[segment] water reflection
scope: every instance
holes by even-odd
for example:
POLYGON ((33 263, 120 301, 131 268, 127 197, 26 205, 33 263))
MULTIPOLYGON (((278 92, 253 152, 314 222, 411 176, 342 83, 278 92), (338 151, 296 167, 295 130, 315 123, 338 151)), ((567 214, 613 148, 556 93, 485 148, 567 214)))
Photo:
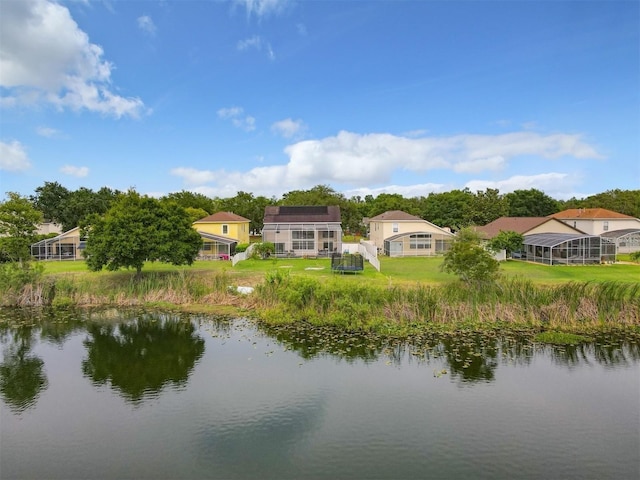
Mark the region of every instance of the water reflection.
POLYGON ((278 478, 291 471, 292 461, 295 456, 295 451, 305 447, 304 440, 310 436, 315 429, 321 425, 324 412, 322 397, 291 398, 285 405, 266 405, 243 415, 229 416, 225 421, 212 424, 204 428, 200 444, 205 457, 213 460, 222 478, 278 478), (261 452, 258 457, 254 452, 261 452))
POLYGON ((593 337, 593 342, 564 346, 552 346, 535 343, 532 333, 518 333, 512 334, 493 332, 476 333, 470 332, 460 332, 453 334, 431 334, 417 335, 406 340, 384 339, 376 334, 347 332, 324 326, 315 326, 302 322, 297 324, 273 326, 259 325, 259 329, 266 335, 275 339, 288 350, 294 351, 304 359, 327 355, 351 362, 358 360, 368 362, 386 359, 388 363, 398 366, 405 362, 429 363, 436 359, 444 359, 446 366, 445 371, 462 383, 489 382, 495 380, 496 370, 500 364, 529 365, 536 351, 548 351, 556 363, 568 366, 597 363, 609 366, 636 364, 640 359, 640 342, 637 334, 627 331, 623 337, 620 333, 600 334, 593 337))
POLYGON ((47 380, 44 370, 44 361, 31 353, 32 345, 34 338, 34 328, 30 325, 21 325, 11 328, 7 325, 0 325, 0 335, 3 346, 3 360, 0 366, 0 393, 4 401, 14 413, 21 413, 35 404, 39 395, 47 386, 47 380))
POLYGON ((574 345, 552 346, 541 347, 550 352, 551 356, 557 364, 565 365, 570 367, 574 367, 586 364, 598 363, 607 367, 611 367, 623 365, 628 366, 636 364, 640 361, 640 344, 636 335, 628 334, 626 339, 622 339, 619 335, 611 334, 600 334, 595 336, 592 342, 574 345))
POLYGON ((83 342, 87 349, 87 358, 82 361, 82 372, 91 379, 94 384, 101 385, 108 383, 126 399, 133 402, 139 402, 146 397, 155 396, 167 385, 178 387, 184 386, 195 364, 204 352, 205 342, 197 333, 194 324, 176 318, 157 314, 145 314, 139 316, 135 322, 120 323, 116 325, 91 323, 86 326, 89 337, 83 342))

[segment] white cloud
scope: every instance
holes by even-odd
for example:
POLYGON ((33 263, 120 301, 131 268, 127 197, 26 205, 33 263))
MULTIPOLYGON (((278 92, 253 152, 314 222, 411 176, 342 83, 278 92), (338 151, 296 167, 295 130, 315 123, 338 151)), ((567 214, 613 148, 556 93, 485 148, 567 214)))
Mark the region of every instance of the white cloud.
POLYGON ((16 172, 27 170, 31 167, 31 163, 23 146, 20 142, 16 141, 9 142, 11 143, 0 142, 0 170, 16 172))
POLYGON ((274 14, 281 14, 287 7, 293 3, 292 0, 233 0, 233 3, 242 7, 246 8, 248 18, 254 15, 259 18, 274 14))
POLYGON ((144 103, 138 98, 126 98, 112 92, 111 78, 112 64, 103 59, 103 48, 90 42, 88 35, 80 29, 65 6, 50 0, 23 0, 3 2, 0 20, 0 84, 8 93, 1 99, 3 106, 22 104, 50 103, 61 109, 68 108, 76 110, 84 109, 117 117, 127 116, 138 117, 144 109, 144 103))
POLYGON ((443 184, 429 183, 424 184, 406 185, 391 185, 375 188, 362 188, 347 190, 343 193, 349 198, 356 196, 363 198, 369 195, 376 197, 381 194, 400 194, 406 198, 411 198, 415 197, 426 196, 430 193, 447 191, 447 186, 443 184))
POLYGON ((255 35, 251 37, 243 40, 240 40, 237 44, 237 50, 244 51, 253 48, 260 50, 262 47, 262 39, 259 35, 255 35))
POLYGON ((242 107, 238 107, 220 108, 217 112, 219 118, 231 120, 232 124, 236 127, 244 130, 249 132, 255 130, 255 118, 249 115, 245 115, 242 107))
POLYGON ((255 34, 254 36, 241 40, 237 44, 237 49, 240 51, 246 51, 250 49, 254 49, 258 51, 262 51, 264 46, 267 55, 270 60, 275 60, 275 54, 272 47, 270 43, 266 41, 261 37, 255 34))
POLYGON ((580 179, 579 175, 574 174, 570 175, 565 173, 552 172, 528 176, 518 175, 506 179, 494 181, 486 180, 474 180, 466 183, 465 186, 473 192, 486 190, 487 188, 498 189, 502 194, 512 192, 516 190, 526 190, 534 188, 543 191, 552 198, 561 199, 567 199, 573 196, 569 192, 579 183, 580 179))
POLYGON ((271 127, 271 131, 286 138, 290 138, 301 135, 306 131, 306 126, 301 119, 295 120, 288 118, 274 123, 271 127))
POLYGON ((36 128, 36 130, 37 134, 43 137, 50 138, 56 138, 61 136, 61 133, 57 130, 53 128, 42 126, 40 126, 36 128))
POLYGON ((89 172, 89 167, 80 167, 69 165, 65 165, 60 168, 60 172, 64 174, 81 178, 88 176, 89 172))
POLYGON ((215 172, 199 170, 192 168, 178 167, 180 168, 175 168, 170 171, 171 174, 183 178, 184 182, 190 185, 201 185, 212 182, 216 181, 216 176, 215 172))
MULTIPOLYGON (((499 170, 516 158, 535 156, 548 159, 571 157, 578 159, 602 158, 595 148, 583 141, 579 135, 564 134, 542 135, 531 132, 519 132, 501 135, 461 135, 446 137, 409 138, 387 134, 359 134, 343 131, 335 136, 293 143, 284 149, 289 161, 284 165, 262 166, 246 171, 201 171, 187 168, 173 169, 172 174, 182 177, 190 186, 203 187, 210 183, 231 190, 242 190, 265 194, 280 194, 291 189, 309 188, 318 184, 342 184, 353 190, 368 189, 373 185, 389 184, 396 172, 410 172, 415 175, 439 169, 461 173, 476 173, 499 170)), ((512 188, 539 188, 545 191, 565 189, 567 182, 566 174, 546 174, 538 177, 514 177, 501 183, 479 181, 467 184, 471 188, 484 189, 486 184, 503 191, 512 188)), ((223 109, 228 118, 242 118, 243 110, 223 109)))
POLYGON ((137 23, 140 30, 149 35, 153 36, 156 34, 157 28, 152 19, 147 15, 143 15, 137 18, 137 23))

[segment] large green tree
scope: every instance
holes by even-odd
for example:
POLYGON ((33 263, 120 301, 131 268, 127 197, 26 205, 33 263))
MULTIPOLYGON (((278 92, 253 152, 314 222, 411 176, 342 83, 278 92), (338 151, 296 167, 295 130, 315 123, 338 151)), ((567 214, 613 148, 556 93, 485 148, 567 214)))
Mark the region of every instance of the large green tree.
POLYGON ((472 198, 471 202, 465 205, 464 214, 464 223, 466 226, 475 225, 485 225, 503 216, 507 216, 509 209, 507 200, 499 194, 499 190, 495 189, 487 188, 486 191, 478 191, 472 198))
POLYGON ((219 201, 208 197, 202 194, 184 190, 183 191, 170 193, 161 198, 163 199, 161 200, 174 201, 183 208, 191 208, 204 210, 209 214, 215 213, 219 208, 219 201))
POLYGON ((14 192, 7 192, 7 199, 0 204, 0 260, 9 261, 22 261, 30 258, 30 245, 34 242, 39 223, 41 223, 43 218, 42 213, 34 208, 30 200, 14 192))
POLYGON ((452 190, 448 192, 438 193, 431 193, 422 203, 422 210, 421 217, 441 227, 448 227, 455 231, 467 226, 465 216, 465 207, 473 201, 474 195, 466 188, 463 190, 452 190))
POLYGON ((541 191, 533 188, 526 190, 518 190, 505 194, 504 197, 508 203, 508 216, 515 217, 541 217, 550 215, 559 211, 559 202, 541 191))
POLYGON ((492 254, 482 245, 482 240, 479 233, 470 228, 464 228, 458 232, 449 250, 445 253, 443 263, 441 266, 442 271, 456 275, 465 282, 471 284, 477 284, 494 281, 499 276, 499 262, 493 258, 492 254))
POLYGON ((497 235, 489 241, 489 246, 494 250, 498 251, 504 249, 508 257, 515 251, 519 251, 523 244, 524 240, 524 236, 521 234, 514 231, 500 231, 498 235, 497 235))
POLYGON ((45 220, 61 224, 63 208, 66 200, 71 193, 68 189, 57 182, 45 182, 45 184, 35 189, 35 194, 29 198, 33 204, 43 215, 45 220))
POLYGON ((580 208, 603 208, 634 217, 640 219, 640 190, 625 190, 615 189, 600 193, 581 199, 573 198, 565 202, 561 202, 561 209, 580 208))
POLYGON ((98 271, 105 267, 109 270, 116 270, 120 268, 135 268, 139 277, 145 261, 160 261, 176 265, 191 264, 195 260, 202 243, 200 236, 191 226, 190 218, 186 211, 174 202, 162 202, 131 190, 119 198, 104 216, 93 215, 82 228, 88 238, 85 253, 87 264, 91 270, 98 271))

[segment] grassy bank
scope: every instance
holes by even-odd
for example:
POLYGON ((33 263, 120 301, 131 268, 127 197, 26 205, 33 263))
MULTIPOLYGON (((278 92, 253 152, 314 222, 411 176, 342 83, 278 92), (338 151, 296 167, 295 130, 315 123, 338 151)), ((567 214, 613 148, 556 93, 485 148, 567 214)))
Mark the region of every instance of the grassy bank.
POLYGON ((416 258, 392 259, 384 257, 382 261, 382 273, 367 265, 362 275, 332 275, 328 259, 306 260, 298 259, 250 260, 231 267, 230 262, 197 262, 191 267, 175 267, 159 264, 146 265, 140 280, 131 271, 88 273, 84 262, 50 262, 40 265, 45 270, 19 288, 3 287, 0 302, 2 306, 136 306, 195 311, 249 315, 274 326, 303 320, 316 325, 334 325, 352 331, 369 331, 387 335, 404 336, 423 331, 483 330, 498 327, 539 331, 554 330, 578 333, 613 328, 640 329, 640 284, 638 280, 639 267, 635 265, 613 265, 574 267, 550 267, 520 262, 507 262, 502 265, 502 278, 497 284, 474 288, 460 283, 452 276, 439 272, 440 258, 416 258), (233 287, 239 285, 256 286, 252 295, 240 295, 233 287))

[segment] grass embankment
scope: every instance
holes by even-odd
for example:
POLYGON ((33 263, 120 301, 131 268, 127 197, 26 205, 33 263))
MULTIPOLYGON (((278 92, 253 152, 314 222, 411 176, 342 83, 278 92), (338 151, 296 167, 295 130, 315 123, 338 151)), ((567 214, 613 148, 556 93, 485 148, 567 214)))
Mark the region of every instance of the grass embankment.
POLYGON ((387 335, 404 336, 423 331, 483 330, 497 327, 538 331, 553 330, 578 333, 614 328, 629 328, 640 330, 640 298, 639 267, 635 265, 557 266, 552 267, 513 261, 502 264, 502 279, 497 284, 475 288, 457 282, 453 276, 440 272, 441 258, 411 258, 395 259, 382 257, 382 273, 367 264, 362 275, 337 275, 331 273, 329 259, 305 260, 301 259, 249 260, 234 267, 228 262, 197 262, 190 267, 176 267, 160 264, 146 264, 141 279, 136 279, 132 271, 88 273, 84 262, 48 262, 44 264, 45 274, 21 291, 2 292, 2 305, 97 306, 101 305, 136 306, 249 315, 271 324, 289 323, 303 320, 316 325, 335 325, 345 329, 376 332, 387 335), (252 295, 241 295, 228 287, 246 285, 258 287, 252 295))

